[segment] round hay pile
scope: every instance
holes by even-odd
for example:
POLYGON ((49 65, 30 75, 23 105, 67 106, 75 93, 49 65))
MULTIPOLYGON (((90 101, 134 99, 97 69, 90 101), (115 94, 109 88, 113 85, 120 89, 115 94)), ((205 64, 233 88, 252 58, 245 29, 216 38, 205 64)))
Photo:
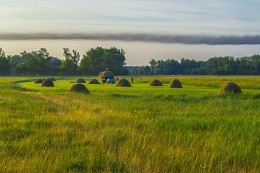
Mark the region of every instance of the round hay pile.
POLYGON ((110 71, 102 71, 104 72, 100 72, 99 77, 102 79, 108 78, 106 79, 110 78, 114 78, 114 76, 112 72, 110 71))
POLYGON ((231 82, 226 83, 224 86, 223 85, 220 89, 220 94, 231 94, 229 93, 234 94, 238 94, 242 92, 240 87, 235 83, 231 82))
POLYGON ((93 79, 89 81, 89 84, 100 84, 100 83, 97 79, 93 79))
POLYGON ((54 87, 54 84, 52 80, 46 79, 48 80, 44 80, 42 83, 42 87, 54 87))
POLYGON ((182 85, 182 84, 178 79, 174 79, 170 82, 169 87, 170 88, 183 88, 182 85))
POLYGON ((131 87, 131 86, 130 82, 126 79, 120 79, 117 84, 116 86, 119 87, 131 87))
POLYGON ((163 86, 161 82, 158 80, 153 80, 152 82, 151 80, 150 86, 163 86))
POLYGON ((81 79, 77 79, 76 82, 79 83, 86 83, 86 81, 84 79, 80 78, 81 79))
POLYGON ((51 78, 47 78, 52 81, 56 81, 56 79, 52 77, 49 77, 51 78))
POLYGON ((86 86, 80 83, 78 83, 73 85, 72 86, 70 90, 70 92, 82 93, 86 94, 90 94, 89 90, 85 87, 86 86))
POLYGON ((43 82, 43 79, 38 79, 33 83, 38 84, 39 84, 43 82))

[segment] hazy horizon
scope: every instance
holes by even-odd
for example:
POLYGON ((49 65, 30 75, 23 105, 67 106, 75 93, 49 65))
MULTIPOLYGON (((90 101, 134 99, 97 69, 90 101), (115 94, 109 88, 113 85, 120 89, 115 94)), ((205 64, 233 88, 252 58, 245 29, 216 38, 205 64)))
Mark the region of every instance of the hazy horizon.
POLYGON ((0 41, 1 46, 7 55, 19 54, 25 50, 28 51, 36 51, 42 48, 46 48, 51 55, 59 58, 63 60, 63 48, 68 48, 71 50, 75 50, 79 51, 81 56, 86 53, 89 49, 97 47, 103 47, 105 48, 116 47, 120 49, 124 49, 126 54, 126 59, 127 65, 148 65, 150 60, 153 59, 161 60, 172 59, 180 60, 182 58, 201 60, 206 60, 212 57, 219 56, 232 56, 237 57, 250 56, 256 54, 260 54, 260 45, 196 45, 174 44, 154 43, 134 42, 112 41, 77 41, 79 40, 71 41, 62 40, 54 41, 42 40, 40 41, 0 41))

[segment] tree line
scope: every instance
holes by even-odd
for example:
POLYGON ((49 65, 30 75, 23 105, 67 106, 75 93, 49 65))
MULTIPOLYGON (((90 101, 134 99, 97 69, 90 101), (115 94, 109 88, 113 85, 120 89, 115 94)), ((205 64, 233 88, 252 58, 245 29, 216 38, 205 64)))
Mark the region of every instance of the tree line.
POLYGON ((182 58, 180 62, 176 60, 172 59, 162 60, 157 60, 153 59, 149 62, 150 66, 142 66, 128 67, 130 75, 260 75, 260 55, 252 55, 254 56, 235 58, 230 56, 220 57, 214 57, 209 59, 205 61, 191 59, 186 59, 182 58))
POLYGON ((151 59, 148 66, 125 66, 125 54, 124 50, 113 47, 108 49, 108 48, 97 47, 89 50, 81 57, 79 53, 75 50, 70 51, 67 47, 63 49, 63 60, 56 57, 51 56, 44 47, 37 51, 27 52, 25 51, 17 55, 6 55, 4 51, 0 48, 0 75, 14 75, 18 76, 23 75, 98 75, 99 73, 107 68, 117 75, 167 75, 205 75, 260 75, 260 55, 255 55, 248 57, 241 57, 237 58, 229 56, 221 57, 214 57, 204 61, 191 59, 182 59, 178 61, 174 59, 160 60, 151 59))
POLYGON ((94 49, 91 49, 84 54, 82 58, 80 58, 80 54, 75 50, 70 51, 67 47, 63 49, 63 53, 64 59, 62 60, 56 57, 51 56, 45 48, 41 48, 40 50, 36 51, 28 52, 24 51, 18 55, 6 55, 4 51, 0 47, 0 75, 14 75, 18 76, 23 75, 98 75, 100 71, 103 71, 107 68, 114 72, 115 74, 120 75, 127 75, 128 72, 125 66, 125 55, 124 50, 113 47, 108 49, 106 48, 98 47, 94 49))

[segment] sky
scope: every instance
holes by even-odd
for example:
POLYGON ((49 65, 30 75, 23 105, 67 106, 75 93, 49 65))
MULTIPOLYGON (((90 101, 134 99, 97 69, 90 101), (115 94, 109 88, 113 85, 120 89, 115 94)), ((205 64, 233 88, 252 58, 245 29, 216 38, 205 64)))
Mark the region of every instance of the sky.
POLYGON ((4 0, 0 0, 0 46, 4 49, 7 54, 18 54, 24 50, 31 51, 38 50, 44 46, 52 55, 62 58, 62 48, 66 47, 77 50, 83 54, 90 49, 98 46, 107 47, 115 47, 126 50, 126 61, 128 65, 145 65, 149 63, 150 59, 164 59, 173 58, 178 60, 182 58, 206 59, 216 56, 249 56, 255 54, 260 54, 260 14, 259 10, 260 4, 259 0, 173 0, 71 0, 4 0))

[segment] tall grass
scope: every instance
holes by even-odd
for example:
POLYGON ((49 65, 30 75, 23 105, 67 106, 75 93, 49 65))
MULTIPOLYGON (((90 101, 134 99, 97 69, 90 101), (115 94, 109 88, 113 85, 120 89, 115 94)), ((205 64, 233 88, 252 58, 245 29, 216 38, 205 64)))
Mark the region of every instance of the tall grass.
POLYGON ((132 88, 118 88, 113 84, 91 85, 85 84, 91 93, 90 95, 76 94, 67 92, 71 85, 70 81, 76 80, 67 78, 55 81, 55 88, 43 88, 38 84, 32 83, 32 78, 26 79, 15 78, 11 79, 0 78, 0 158, 0 171, 5 172, 259 172, 259 159, 260 149, 259 144, 260 128, 260 91, 259 86, 260 78, 251 76, 245 77, 213 77, 203 76, 195 77, 177 76, 183 83, 184 89, 171 89, 166 86, 172 77, 161 77, 156 77, 166 84, 162 87, 149 87, 148 83, 153 77, 145 77, 136 78, 132 88), (236 81, 242 87, 243 93, 239 95, 218 95, 218 88, 227 81, 236 81))

